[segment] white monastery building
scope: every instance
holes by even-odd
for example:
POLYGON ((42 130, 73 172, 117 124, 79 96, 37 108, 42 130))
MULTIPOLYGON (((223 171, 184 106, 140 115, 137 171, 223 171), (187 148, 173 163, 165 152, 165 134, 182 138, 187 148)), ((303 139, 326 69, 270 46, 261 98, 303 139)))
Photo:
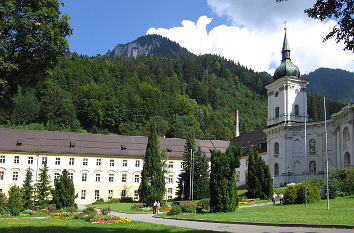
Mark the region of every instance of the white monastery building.
MULTIPOLYGON (((135 200, 139 200, 138 192, 145 153, 148 138, 143 136, 131 136, 88 134, 64 132, 0 129, 0 192, 7 193, 11 186, 16 185, 21 186, 24 182, 27 167, 31 169, 34 183, 38 182, 39 175, 43 162, 47 163, 52 183, 54 179, 59 176, 64 169, 68 170, 70 177, 73 181, 77 195, 76 204, 89 204, 100 198, 104 199, 129 197, 135 200)), ((266 86, 268 93, 268 112, 267 127, 241 136, 238 135, 238 112, 236 116, 236 137, 230 141, 214 140, 195 140, 196 147, 200 147, 210 160, 211 150, 217 149, 225 152, 228 146, 243 146, 244 154, 241 160, 241 167, 237 169, 237 186, 244 185, 247 181, 247 156, 254 151, 258 151, 262 157, 270 167, 275 187, 287 184, 300 182, 304 180, 307 173, 310 178, 324 178, 326 169, 326 151, 325 122, 308 122, 307 107, 307 96, 306 87, 309 81, 300 79, 300 72, 297 66, 292 63, 290 57, 290 50, 285 32, 282 54, 282 62, 275 72, 274 77, 274 82, 266 86), (305 121, 307 125, 305 138, 305 121), (305 157, 305 144, 307 153, 305 157)), ((354 166, 354 104, 345 106, 341 111, 332 115, 327 121, 328 161, 329 167, 341 168, 354 166)), ((177 179, 183 168, 183 155, 185 143, 185 139, 173 138, 161 138, 161 146, 166 152, 167 171, 166 175, 166 199, 173 199, 177 190, 177 179)))

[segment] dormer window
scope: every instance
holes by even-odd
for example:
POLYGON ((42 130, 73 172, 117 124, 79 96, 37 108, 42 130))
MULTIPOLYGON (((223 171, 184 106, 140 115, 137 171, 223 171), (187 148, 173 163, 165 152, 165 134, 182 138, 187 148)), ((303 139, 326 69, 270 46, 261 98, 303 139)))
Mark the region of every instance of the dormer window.
POLYGON ((22 146, 22 139, 18 139, 16 145, 17 146, 22 146))
POLYGON ((123 145, 121 145, 121 149, 122 151, 126 151, 127 150, 127 146, 123 145))
POLYGON ((70 143, 69 147, 72 149, 76 148, 75 147, 75 142, 74 141, 70 141, 70 143))

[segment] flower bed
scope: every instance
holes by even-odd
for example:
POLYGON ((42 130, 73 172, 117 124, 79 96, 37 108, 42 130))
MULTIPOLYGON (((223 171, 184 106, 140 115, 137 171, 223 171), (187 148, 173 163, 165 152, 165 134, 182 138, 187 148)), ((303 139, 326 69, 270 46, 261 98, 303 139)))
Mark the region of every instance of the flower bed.
POLYGON ((114 224, 125 223, 129 223, 132 221, 130 220, 129 219, 125 217, 121 217, 117 219, 116 218, 112 216, 113 219, 109 220, 102 219, 98 218, 94 218, 89 220, 90 223, 94 223, 109 224, 114 224))

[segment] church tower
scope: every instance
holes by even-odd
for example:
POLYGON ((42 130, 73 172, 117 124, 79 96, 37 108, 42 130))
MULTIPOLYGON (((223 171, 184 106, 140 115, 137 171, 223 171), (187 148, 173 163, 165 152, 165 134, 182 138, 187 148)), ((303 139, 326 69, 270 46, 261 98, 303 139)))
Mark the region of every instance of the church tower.
POLYGON ((268 114, 267 127, 273 126, 281 123, 284 124, 292 122, 302 122, 307 121, 307 100, 306 87, 309 81, 300 79, 300 72, 297 66, 292 63, 290 57, 290 49, 285 28, 284 40, 282 50, 282 60, 280 66, 276 70, 274 74, 274 82, 266 86, 268 97, 268 114))

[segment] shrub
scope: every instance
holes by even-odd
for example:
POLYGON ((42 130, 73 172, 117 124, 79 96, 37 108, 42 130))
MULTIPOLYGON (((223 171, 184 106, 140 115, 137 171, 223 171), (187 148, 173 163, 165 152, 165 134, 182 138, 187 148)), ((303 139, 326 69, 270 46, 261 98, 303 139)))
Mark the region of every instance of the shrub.
POLYGON ((196 202, 192 201, 188 201, 186 202, 182 202, 180 205, 181 209, 182 207, 182 212, 192 213, 196 213, 196 210, 197 206, 196 202))
POLYGON ((122 201, 118 198, 112 198, 108 200, 108 203, 119 203, 122 201))
POLYGON ((52 204, 47 206, 47 210, 50 212, 55 212, 56 210, 56 209, 55 205, 52 204))
POLYGON ((132 197, 126 197, 119 200, 121 201, 119 202, 124 203, 130 203, 134 202, 132 197))
POLYGON ((339 191, 344 193, 344 195, 349 195, 354 193, 354 184, 353 179, 354 181, 354 168, 350 167, 349 168, 335 169, 331 170, 330 180, 336 180, 337 183, 339 187, 339 191))
POLYGON ((88 215, 89 218, 92 218, 97 215, 97 214, 96 210, 92 207, 87 207, 87 208, 83 210, 83 213, 88 215))
POLYGON ((176 201, 174 202, 173 202, 171 206, 180 206, 180 202, 176 201))
POLYGON ((102 198, 100 198, 96 200, 93 204, 101 204, 105 203, 104 199, 102 198))
POLYGON ((173 205, 168 213, 168 215, 176 215, 182 213, 182 208, 179 206, 178 205, 174 205, 174 207, 173 205))
POLYGON ((1 193, 0 194, 0 211, 1 211, 5 208, 7 199, 5 194, 1 193))
MULTIPOLYGON (((300 204, 305 203, 305 199, 306 187, 305 183, 301 183, 296 185, 288 186, 284 193, 284 204, 300 204)), ((311 186, 309 183, 307 186, 307 202, 309 203, 317 201, 321 199, 320 189, 315 186, 311 186)))

